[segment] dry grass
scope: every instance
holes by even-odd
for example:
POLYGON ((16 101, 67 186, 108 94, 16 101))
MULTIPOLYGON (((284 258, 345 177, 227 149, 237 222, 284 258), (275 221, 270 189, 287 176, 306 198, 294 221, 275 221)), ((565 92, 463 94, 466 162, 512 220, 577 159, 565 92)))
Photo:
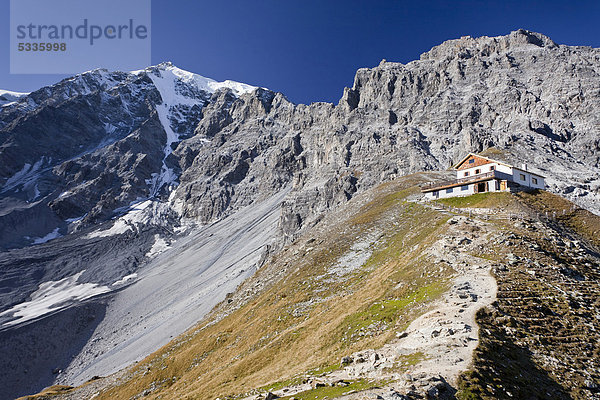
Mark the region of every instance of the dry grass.
MULTIPOLYGON (((403 199, 419 189, 415 187, 408 188, 406 184, 393 186, 385 185, 368 204, 336 223, 320 237, 312 237, 314 249, 296 255, 291 273, 247 304, 215 324, 202 324, 170 343, 137 365, 126 381, 100 395, 98 399, 127 399, 142 395, 152 398, 208 399, 215 398, 233 398, 254 388, 275 387, 291 382, 319 367, 328 370, 335 368, 343 355, 368 348, 381 346, 403 327, 427 309, 427 305, 446 290, 452 269, 429 264, 421 254, 445 229, 446 216, 403 199), (364 265, 343 279, 333 279, 326 271, 352 244, 359 236, 374 229, 380 230, 382 235, 372 255, 364 265)), ((283 254, 279 259, 288 263, 290 258, 283 254)))
POLYGON ((379 387, 386 382, 379 382, 362 379, 358 380, 350 381, 347 386, 325 386, 316 388, 305 392, 299 393, 293 396, 282 397, 282 400, 293 398, 300 400, 312 400, 331 399, 339 397, 349 393, 352 393, 368 389, 379 387))
POLYGON ((497 147, 490 147, 479 153, 482 156, 494 159, 494 158, 498 158, 502 159, 509 155, 509 154, 506 150, 495 148, 497 147))
POLYGON ((523 192, 515 194, 518 198, 541 214, 548 214, 549 217, 554 218, 559 222, 591 242, 600 247, 600 217, 584 209, 580 208, 568 200, 543 190, 537 190, 530 192, 523 192))
POLYGON ((56 396, 62 394, 68 393, 68 392, 72 391, 73 387, 64 385, 54 385, 45 389, 41 392, 37 394, 18 398, 17 400, 40 400, 51 399, 56 396))

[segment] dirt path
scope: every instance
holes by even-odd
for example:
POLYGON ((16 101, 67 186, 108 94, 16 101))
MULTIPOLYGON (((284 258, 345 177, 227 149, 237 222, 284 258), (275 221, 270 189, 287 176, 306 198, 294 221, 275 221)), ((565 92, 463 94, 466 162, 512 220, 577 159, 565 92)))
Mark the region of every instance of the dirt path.
POLYGON ((342 399, 397 399, 406 394, 427 394, 443 397, 453 391, 458 377, 471 364, 473 351, 478 343, 478 327, 475 322, 475 313, 481 308, 495 301, 497 288, 495 280, 490 274, 491 262, 485 259, 473 256, 472 253, 494 239, 494 228, 485 222, 469 219, 463 216, 455 216, 450 219, 448 233, 427 250, 432 264, 445 260, 456 271, 451 289, 433 305, 431 310, 414 320, 404 332, 398 332, 396 339, 377 350, 366 350, 345 357, 342 361, 344 367, 327 375, 315 378, 303 384, 283 388, 273 393, 278 396, 292 396, 320 385, 342 385, 348 381, 359 379, 388 380, 393 382, 382 389, 376 389, 343 395, 342 399))

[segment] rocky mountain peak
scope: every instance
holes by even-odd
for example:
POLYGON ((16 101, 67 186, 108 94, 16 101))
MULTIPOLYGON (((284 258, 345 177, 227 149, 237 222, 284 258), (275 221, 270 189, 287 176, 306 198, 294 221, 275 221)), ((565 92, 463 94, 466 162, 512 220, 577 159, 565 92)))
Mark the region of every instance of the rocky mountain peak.
POLYGON ((435 60, 439 61, 458 58, 464 59, 476 56, 485 57, 507 53, 512 51, 535 50, 539 48, 551 49, 559 46, 548 37, 542 34, 523 29, 519 29, 507 35, 494 37, 489 37, 485 36, 476 38, 469 36, 464 36, 458 39, 450 40, 446 41, 439 45, 434 47, 429 51, 422 54, 420 60, 435 60))

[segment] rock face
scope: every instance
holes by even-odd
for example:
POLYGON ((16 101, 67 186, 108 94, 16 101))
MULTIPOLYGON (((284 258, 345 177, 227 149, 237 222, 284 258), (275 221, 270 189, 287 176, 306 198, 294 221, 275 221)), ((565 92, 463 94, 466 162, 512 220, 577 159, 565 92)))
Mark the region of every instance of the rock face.
POLYGON ((234 82, 217 82, 179 69, 168 63, 133 72, 90 71, 26 95, 13 96, 0 106, 0 251, 0 321, 4 311, 27 299, 44 282, 57 282, 86 270, 78 282, 109 286, 151 260, 156 244, 186 233, 182 227, 215 222, 246 207, 286 191, 280 206, 278 241, 268 243, 272 253, 318 222, 324 213, 376 184, 416 171, 445 169, 468 152, 494 147, 504 155, 547 177, 550 190, 563 194, 598 214, 600 201, 600 116, 600 49, 558 45, 542 34, 519 30, 502 37, 463 38, 442 43, 408 65, 388 62, 358 71, 352 88, 346 88, 339 103, 292 104, 283 94, 234 82))
POLYGON ((282 230, 289 237, 322 211, 349 198, 356 192, 390 178, 420 170, 445 169, 468 151, 480 151, 492 146, 507 150, 515 159, 547 177, 551 188, 593 208, 598 197, 600 150, 598 106, 600 99, 600 52, 593 48, 560 46, 541 34, 520 30, 503 37, 462 38, 443 43, 407 65, 385 62, 374 68, 358 70, 352 89, 346 89, 338 105, 316 103, 309 106, 292 104, 281 94, 251 87, 207 86, 167 63, 134 73, 93 71, 36 91, 0 109, 0 183, 2 187, 3 220, 12 221, 0 233, 0 244, 8 248, 27 244, 23 237, 43 236, 50 226, 60 225, 60 233, 67 233, 69 225, 56 221, 84 217, 78 228, 113 218, 115 210, 141 198, 171 199, 182 216, 209 223, 235 209, 273 194, 288 184, 295 189, 283 208, 282 230), (30 213, 44 215, 44 228, 16 223, 10 214, 24 216, 30 213), (170 172, 170 180, 155 180, 166 171, 170 172), (179 183, 173 194, 167 189, 179 183))
POLYGON ((195 132, 218 146, 217 150, 195 138, 181 143, 175 152, 181 161, 195 154, 195 160, 181 163, 183 173, 176 197, 185 203, 183 214, 209 220, 219 215, 225 207, 253 200, 252 194, 272 191, 285 182, 293 182, 294 192, 283 206, 282 231, 288 238, 325 210, 348 199, 356 192, 392 177, 429 169, 445 169, 468 151, 481 151, 492 146, 507 151, 518 164, 527 163, 529 168, 548 177, 550 189, 568 196, 598 213, 600 143, 597 134, 600 122, 596 113, 600 99, 598 72, 600 52, 591 48, 559 46, 543 35, 520 30, 503 37, 463 38, 443 43, 407 65, 385 62, 372 69, 359 69, 352 89, 346 89, 338 105, 319 103, 308 106, 291 104, 282 95, 265 92, 255 93, 229 103, 222 97, 204 110, 205 117, 195 132), (219 189, 210 191, 216 177, 219 189))

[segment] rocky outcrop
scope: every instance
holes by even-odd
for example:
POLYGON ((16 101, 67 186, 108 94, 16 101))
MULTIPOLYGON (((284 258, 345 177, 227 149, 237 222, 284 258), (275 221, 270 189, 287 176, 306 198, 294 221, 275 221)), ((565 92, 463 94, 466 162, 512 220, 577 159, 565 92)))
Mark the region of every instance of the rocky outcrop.
POLYGON ((492 146, 503 150, 535 171, 547 176, 550 188, 594 209, 600 188, 598 126, 600 52, 596 49, 558 45, 542 34, 521 30, 502 37, 462 38, 445 42, 406 65, 383 61, 378 67, 358 69, 353 87, 345 90, 339 104, 292 105, 284 96, 265 89, 236 91, 235 86, 209 89, 168 63, 134 73, 111 73, 100 70, 80 75, 28 95, 0 110, 1 143, 0 170, 3 196, 26 201, 42 201, 62 220, 87 214, 79 228, 111 218, 116 210, 139 198, 155 197, 172 200, 182 217, 208 223, 291 185, 293 190, 284 206, 281 224, 283 236, 293 239, 300 227, 312 225, 321 212, 348 200, 355 193, 394 177, 422 170, 445 169, 468 151, 480 151, 492 146), (146 184, 163 171, 162 167, 172 170, 174 179, 159 192, 146 184), (164 79, 174 72, 173 93, 164 93, 164 79), (161 126, 157 112, 165 104, 169 112, 161 126))
POLYGON ((463 38, 446 42, 422 55, 421 59, 405 65, 385 61, 375 68, 358 70, 352 89, 346 89, 338 105, 316 103, 309 106, 292 104, 280 95, 264 97, 266 92, 248 94, 232 101, 213 101, 196 132, 206 140, 199 143, 197 138, 182 141, 175 152, 182 159, 195 155, 194 162, 187 161, 176 196, 186 203, 185 215, 206 220, 220 216, 226 209, 255 200, 252 193, 270 193, 284 182, 293 182, 294 191, 283 207, 282 230, 286 237, 293 237, 300 227, 318 219, 321 212, 347 200, 356 192, 397 176, 422 170, 446 168, 469 151, 480 151, 493 146, 505 150, 517 163, 527 162, 530 169, 547 176, 551 190, 564 193, 593 209, 600 185, 597 130, 600 124, 594 112, 599 106, 597 70, 600 54, 596 49, 560 46, 543 35, 521 30, 504 37, 463 38))

